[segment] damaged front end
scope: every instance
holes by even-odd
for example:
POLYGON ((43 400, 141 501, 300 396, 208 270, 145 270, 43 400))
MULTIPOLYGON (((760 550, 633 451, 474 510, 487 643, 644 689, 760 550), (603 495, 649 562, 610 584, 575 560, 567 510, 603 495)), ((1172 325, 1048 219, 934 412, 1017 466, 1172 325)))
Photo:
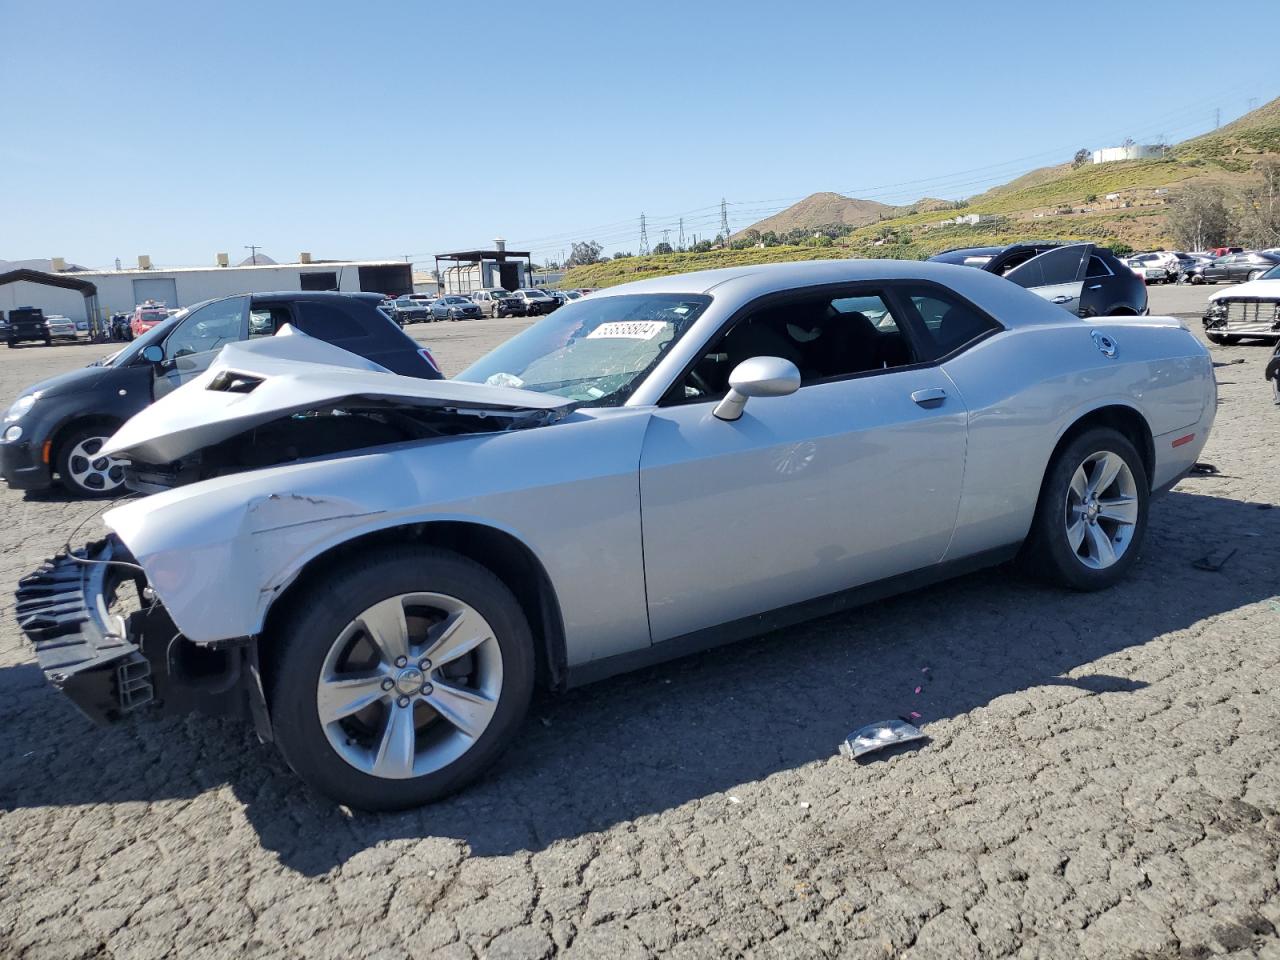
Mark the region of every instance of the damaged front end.
POLYGON ((465 410, 450 407, 418 406, 380 398, 347 397, 341 405, 294 413, 261 425, 167 463, 151 463, 135 454, 125 461, 126 486, 138 493, 152 493, 225 475, 323 457, 341 456, 401 443, 540 426, 559 418, 562 412, 465 410))
POLYGON ((112 535, 73 551, 62 551, 18 583, 16 613, 19 625, 34 647, 39 665, 48 680, 66 695, 90 720, 103 725, 117 722, 143 709, 167 715, 197 711, 220 716, 252 717, 261 737, 270 738, 258 666, 256 642, 251 638, 205 644, 193 643, 183 636, 148 585, 143 570, 116 536, 112 535))
POLYGON ((400 376, 354 354, 287 328, 279 336, 225 346, 207 370, 127 421, 100 452, 127 462, 126 481, 133 490, 149 493, 225 475, 323 457, 334 457, 404 442, 426 441, 473 433, 497 432, 547 424, 565 417, 576 405, 564 397, 511 388, 400 376))

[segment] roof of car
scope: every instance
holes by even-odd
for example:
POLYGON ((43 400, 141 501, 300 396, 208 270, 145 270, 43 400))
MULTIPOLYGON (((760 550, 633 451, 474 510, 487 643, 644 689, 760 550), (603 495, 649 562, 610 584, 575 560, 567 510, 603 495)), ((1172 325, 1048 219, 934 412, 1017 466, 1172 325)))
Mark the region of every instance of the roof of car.
POLYGON ((364 301, 380 301, 388 298, 383 294, 360 291, 353 292, 284 290, 278 291, 255 292, 249 295, 255 299, 292 300, 354 299, 364 301))
POLYGON ((804 286, 889 280, 919 280, 937 283, 953 290, 996 314, 1003 323, 1059 323, 1072 315, 1052 303, 995 274, 967 266, 919 260, 873 259, 832 260, 747 265, 640 280, 598 291, 593 297, 643 293, 714 294, 736 302, 804 286))

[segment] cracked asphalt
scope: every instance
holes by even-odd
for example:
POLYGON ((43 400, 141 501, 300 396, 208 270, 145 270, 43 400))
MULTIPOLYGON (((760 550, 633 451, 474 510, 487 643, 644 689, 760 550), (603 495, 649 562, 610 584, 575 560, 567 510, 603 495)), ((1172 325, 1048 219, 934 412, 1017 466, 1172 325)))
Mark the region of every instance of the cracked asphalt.
MULTIPOLYGON (((400 815, 353 815, 310 793, 245 726, 199 717, 95 729, 45 683, 13 620, 10 593, 0 600, 0 958, 330 957, 940 957, 1117 958, 1280 957, 1277 866, 1280 855, 1280 585, 1280 487, 1273 446, 1279 414, 1261 377, 1269 347, 1216 348, 1222 407, 1205 456, 1221 473, 1188 479, 1154 505, 1142 562, 1122 587, 1088 596, 1042 588, 1003 568, 538 702, 517 743, 484 781, 447 802, 400 815), (837 742, 857 725, 918 710, 928 742, 857 762, 836 755, 837 742), (1197 557, 1235 550, 1220 573, 1193 568, 1197 557)), ((66 540, 96 536, 95 504, 3 491, 0 583, 11 584, 66 540)), ((6 401, 33 379, 89 361, 99 348, 68 346, 0 351, 0 393, 6 401)), ((413 326, 453 372, 524 321, 413 326)), ((1153 310, 1198 319, 1204 289, 1152 289, 1153 310)))

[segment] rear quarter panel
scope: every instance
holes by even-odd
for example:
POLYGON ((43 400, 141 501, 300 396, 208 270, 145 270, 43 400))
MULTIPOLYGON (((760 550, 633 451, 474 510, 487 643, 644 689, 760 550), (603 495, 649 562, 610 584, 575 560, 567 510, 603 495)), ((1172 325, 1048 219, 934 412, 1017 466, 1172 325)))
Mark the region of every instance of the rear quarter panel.
POLYGON ((1021 541, 1029 530, 1041 483, 1055 447, 1067 430, 1087 413, 1113 404, 1132 408, 1144 417, 1155 439, 1156 467, 1153 483, 1158 486, 1175 474, 1182 459, 1199 453, 1212 418, 1213 376, 1207 352, 1194 336, 1167 318, 1105 318, 1017 328, 987 339, 943 365, 969 409, 969 433, 963 493, 955 532, 948 559, 1021 541), (1196 440, 1172 456, 1163 437, 1199 426, 1196 440), (1113 338, 1118 347, 1115 359, 1104 357, 1090 335, 1097 330, 1113 338))

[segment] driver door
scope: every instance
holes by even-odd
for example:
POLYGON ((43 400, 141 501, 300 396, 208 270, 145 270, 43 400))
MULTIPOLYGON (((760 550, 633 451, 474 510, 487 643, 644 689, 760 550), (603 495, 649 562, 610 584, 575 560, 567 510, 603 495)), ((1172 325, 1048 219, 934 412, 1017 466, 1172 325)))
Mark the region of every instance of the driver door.
POLYGON ((1032 258, 1005 274, 1005 278, 1058 305, 1079 316, 1087 262, 1093 249, 1093 244, 1074 244, 1049 250, 1032 258))
POLYGON ((163 346, 164 358, 156 367, 153 395, 157 400, 204 372, 225 344, 245 340, 249 297, 237 296, 212 302, 192 312, 166 338, 163 346))
POLYGON ((797 326, 816 315, 811 297, 749 313, 716 342, 675 392, 685 398, 662 403, 651 416, 640 459, 640 486, 645 574, 652 638, 654 643, 832 594, 868 582, 931 566, 943 558, 953 533, 963 476, 967 431, 967 408, 944 370, 931 363, 922 322, 908 299, 893 299, 887 291, 856 289, 824 293, 824 319, 797 326), (803 383, 794 395, 750 399, 740 419, 727 423, 712 414, 725 378, 711 372, 719 366, 727 372, 749 356, 777 356, 797 362, 803 383), (907 333, 904 314, 911 314, 917 333, 907 333), (842 326, 858 333, 839 340, 842 326))

